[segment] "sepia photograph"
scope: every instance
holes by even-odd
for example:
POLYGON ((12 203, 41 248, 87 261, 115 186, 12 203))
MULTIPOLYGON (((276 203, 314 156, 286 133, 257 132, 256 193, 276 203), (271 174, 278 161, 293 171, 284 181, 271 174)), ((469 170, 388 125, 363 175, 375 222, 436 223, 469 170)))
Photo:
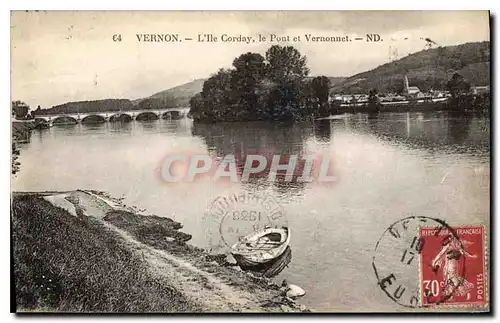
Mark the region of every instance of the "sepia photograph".
POLYGON ((491 17, 489 11, 75 11, 10 11, 10 94, 11 112, 10 191, 11 313, 140 313, 411 313, 418 315, 433 313, 491 314, 491 169, 491 17))

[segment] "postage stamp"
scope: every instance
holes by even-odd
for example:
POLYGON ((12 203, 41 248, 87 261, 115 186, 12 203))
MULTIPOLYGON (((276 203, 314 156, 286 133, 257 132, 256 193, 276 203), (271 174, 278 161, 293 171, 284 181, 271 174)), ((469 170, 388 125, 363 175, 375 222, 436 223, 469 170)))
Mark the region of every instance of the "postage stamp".
POLYGON ((485 230, 483 226, 462 226, 453 228, 453 233, 447 229, 438 231, 434 228, 420 228, 419 233, 421 243, 426 247, 422 249, 420 256, 420 270, 421 298, 422 306, 439 305, 454 305, 477 306, 486 305, 488 300, 485 265, 485 230))
POLYGON ((488 277, 485 268, 485 229, 481 226, 469 226, 451 227, 444 221, 440 219, 420 216, 410 216, 395 222, 386 229, 376 244, 372 265, 377 279, 377 285, 390 299, 402 306, 412 308, 452 305, 476 307, 488 305, 487 284, 488 277))

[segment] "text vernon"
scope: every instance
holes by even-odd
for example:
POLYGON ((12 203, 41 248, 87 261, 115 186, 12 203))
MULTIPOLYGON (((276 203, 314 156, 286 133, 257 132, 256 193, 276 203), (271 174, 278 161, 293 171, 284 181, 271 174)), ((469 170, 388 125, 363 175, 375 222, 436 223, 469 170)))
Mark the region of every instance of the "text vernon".
POLYGON ((180 38, 179 34, 136 34, 137 40, 140 42, 179 42, 180 38))

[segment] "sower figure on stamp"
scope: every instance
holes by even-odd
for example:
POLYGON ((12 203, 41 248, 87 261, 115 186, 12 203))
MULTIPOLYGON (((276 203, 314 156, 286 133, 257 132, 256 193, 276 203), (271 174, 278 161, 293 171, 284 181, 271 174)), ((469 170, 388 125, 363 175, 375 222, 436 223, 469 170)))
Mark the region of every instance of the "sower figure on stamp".
POLYGON ((477 258, 477 255, 473 255, 467 252, 464 248, 465 245, 473 244, 471 241, 459 240, 451 233, 447 238, 444 239, 441 250, 434 259, 431 265, 432 271, 437 271, 442 265, 444 259, 443 276, 445 283, 445 287, 443 295, 446 299, 451 299, 455 296, 463 296, 467 295, 467 300, 470 299, 470 291, 474 288, 474 284, 467 281, 463 276, 463 272, 459 272, 459 266, 463 267, 464 257, 477 258))

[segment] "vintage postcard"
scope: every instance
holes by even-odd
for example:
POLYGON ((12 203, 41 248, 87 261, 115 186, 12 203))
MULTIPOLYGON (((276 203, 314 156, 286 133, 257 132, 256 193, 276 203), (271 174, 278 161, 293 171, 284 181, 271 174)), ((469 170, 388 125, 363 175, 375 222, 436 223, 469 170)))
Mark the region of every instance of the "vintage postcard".
POLYGON ((108 313, 349 312, 490 313, 490 238, 494 233, 490 227, 490 110, 490 13, 486 11, 11 11, 11 76, 12 158, 11 187, 12 313, 108 313))

